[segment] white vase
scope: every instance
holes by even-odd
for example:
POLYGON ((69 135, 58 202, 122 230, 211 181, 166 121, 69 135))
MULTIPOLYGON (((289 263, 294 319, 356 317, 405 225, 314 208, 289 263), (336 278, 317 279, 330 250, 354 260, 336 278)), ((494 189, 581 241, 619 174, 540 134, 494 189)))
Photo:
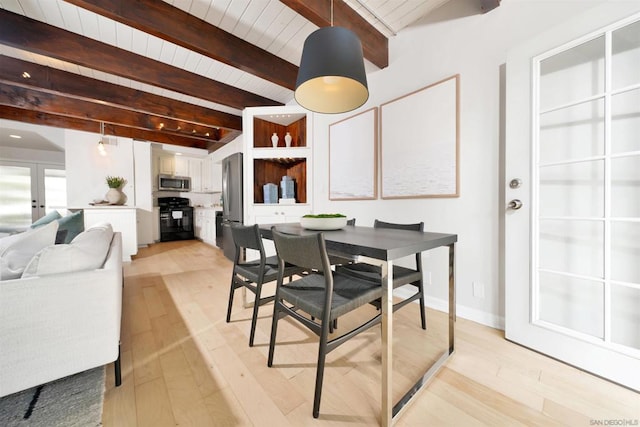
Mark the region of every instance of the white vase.
POLYGON ((274 132, 272 136, 271 135, 271 140, 274 148, 276 148, 278 145, 279 138, 275 132, 274 132))
POLYGON ((290 147, 291 146, 292 138, 289 132, 286 132, 286 134, 284 138, 285 140, 286 147, 290 147))
POLYGON ((119 205, 123 203, 124 199, 124 195, 121 191, 120 189, 114 188, 110 188, 107 193, 106 192, 105 198, 109 203, 115 205, 119 205))

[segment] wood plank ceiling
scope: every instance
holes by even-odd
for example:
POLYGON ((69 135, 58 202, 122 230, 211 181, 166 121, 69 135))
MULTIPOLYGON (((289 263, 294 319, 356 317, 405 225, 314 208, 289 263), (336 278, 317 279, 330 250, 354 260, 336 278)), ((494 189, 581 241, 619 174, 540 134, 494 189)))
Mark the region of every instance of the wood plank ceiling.
MULTIPOLYGON (((331 24, 331 0, 64 0, 0 0, 0 118, 99 133, 103 122, 105 134, 205 149, 214 151, 241 134, 241 112, 246 106, 281 105, 291 101, 304 39, 318 27, 331 24)), ((353 29, 362 40, 368 70, 387 67, 388 63, 388 38, 448 0, 334 0, 333 24, 353 29)), ((499 0, 481 0, 488 4, 499 0)))

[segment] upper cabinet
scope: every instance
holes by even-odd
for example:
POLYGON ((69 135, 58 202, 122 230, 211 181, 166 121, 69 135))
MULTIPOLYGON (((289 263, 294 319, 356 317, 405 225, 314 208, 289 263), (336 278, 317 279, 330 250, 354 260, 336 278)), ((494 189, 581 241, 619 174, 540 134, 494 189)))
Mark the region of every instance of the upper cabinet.
POLYGON ((284 216, 295 217, 312 211, 312 124, 313 118, 311 113, 297 106, 285 106, 283 107, 258 107, 246 108, 243 112, 244 148, 245 208, 245 219, 246 223, 263 222, 280 222, 284 216), (273 190, 269 193, 265 188, 268 183, 273 190))
POLYGON ((158 150, 153 153, 154 165, 154 176, 151 181, 154 182, 154 190, 157 190, 157 175, 161 174, 191 177, 191 191, 197 193, 213 193, 222 191, 222 178, 221 164, 213 161, 211 155, 203 158, 176 155, 166 151, 158 150))

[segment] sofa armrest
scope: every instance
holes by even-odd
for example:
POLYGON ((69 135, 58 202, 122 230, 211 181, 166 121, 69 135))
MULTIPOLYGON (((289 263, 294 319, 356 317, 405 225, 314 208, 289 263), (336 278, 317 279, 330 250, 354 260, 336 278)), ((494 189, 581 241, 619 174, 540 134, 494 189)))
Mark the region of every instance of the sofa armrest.
POLYGON ((0 379, 0 397, 5 395, 91 368, 113 362, 118 356, 122 307, 122 250, 121 235, 115 232, 104 267, 94 270, 19 279, 0 282, 0 379))

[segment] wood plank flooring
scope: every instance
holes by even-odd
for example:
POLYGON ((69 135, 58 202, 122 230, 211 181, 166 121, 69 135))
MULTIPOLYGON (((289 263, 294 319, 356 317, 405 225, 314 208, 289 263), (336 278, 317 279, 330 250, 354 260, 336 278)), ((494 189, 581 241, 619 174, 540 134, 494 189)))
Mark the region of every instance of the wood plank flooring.
MULTIPOLYGON (((231 323, 225 323, 231 265, 218 249, 196 241, 159 243, 141 250, 132 263, 125 265, 122 337, 122 385, 115 389, 112 369, 107 369, 107 384, 103 412, 104 426, 359 426, 378 426, 380 402, 380 328, 373 328, 328 354, 319 419, 312 419, 312 408, 318 338, 287 319, 280 321, 273 368, 265 366, 273 305, 261 306, 254 348, 248 348, 251 309, 242 308, 241 292, 236 292, 231 323)), ((640 395, 618 386, 506 341, 502 332, 459 318, 456 324, 456 352, 444 368, 407 408, 396 422, 396 426, 555 425, 578 426, 605 425, 606 420, 640 420, 640 395)), ((428 332, 420 329, 418 304, 411 304, 394 315, 394 394, 397 400, 446 345, 447 314, 428 309, 428 332)), ((363 308, 339 320, 339 331, 375 312, 371 306, 363 308)))

